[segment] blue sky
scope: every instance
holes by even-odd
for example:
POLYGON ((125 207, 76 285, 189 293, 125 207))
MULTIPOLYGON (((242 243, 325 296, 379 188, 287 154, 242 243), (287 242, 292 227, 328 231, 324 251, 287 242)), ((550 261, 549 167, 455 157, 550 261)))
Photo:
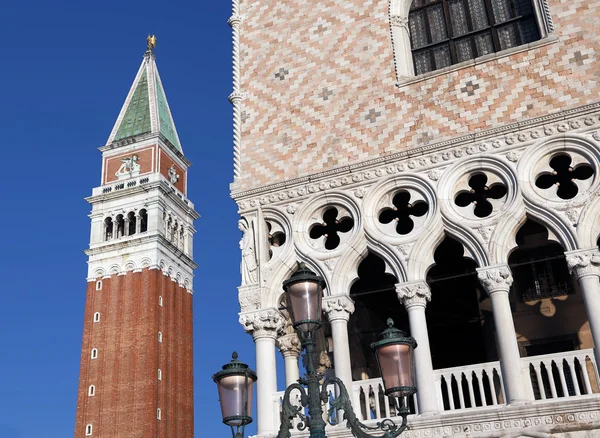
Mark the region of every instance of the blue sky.
POLYGON ((97 148, 105 144, 144 54, 146 34, 154 33, 158 36, 157 62, 184 151, 193 164, 189 177, 189 195, 202 217, 196 222, 195 258, 199 265, 195 280, 195 378, 196 436, 228 436, 229 432, 221 423, 216 388, 210 377, 229 359, 233 348, 254 368, 254 344, 238 323, 239 237, 236 208, 228 193, 232 175, 231 106, 226 98, 231 91, 231 31, 226 22, 231 13, 230 1, 79 1, 61 2, 4 0, 0 17, 0 126, 2 130, 2 162, 5 166, 1 182, 0 247, 0 327, 4 336, 0 356, 0 438, 73 437, 86 281, 86 258, 83 252, 89 241, 89 206, 84 199, 99 182, 102 158, 97 148))

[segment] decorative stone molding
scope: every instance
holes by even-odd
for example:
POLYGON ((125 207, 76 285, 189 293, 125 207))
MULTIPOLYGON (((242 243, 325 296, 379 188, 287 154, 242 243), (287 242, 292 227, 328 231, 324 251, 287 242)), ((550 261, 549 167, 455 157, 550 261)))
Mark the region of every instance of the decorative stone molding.
POLYGON ((358 187, 368 181, 407 171, 421 171, 445 166, 467 155, 483 152, 506 155, 510 152, 538 142, 542 138, 570 132, 587 132, 600 128, 600 102, 573 109, 565 110, 557 113, 485 130, 416 148, 342 167, 287 181, 242 191, 232 191, 232 196, 238 203, 241 212, 261 205, 281 202, 280 196, 286 199, 304 197, 308 192, 306 185, 308 181, 318 181, 310 186, 313 193, 329 189, 347 186, 358 187), (409 169, 404 162, 412 161, 413 168, 409 169), (420 158, 412 160, 413 156, 420 158))
POLYGON ((491 294, 497 292, 504 292, 508 293, 513 282, 512 273, 507 265, 496 265, 498 266, 478 268, 477 271, 478 278, 488 294, 491 294))
POLYGON ((396 284, 396 292, 399 300, 407 309, 414 306, 426 307, 427 303, 431 300, 431 291, 428 285, 425 281, 418 281, 416 282, 396 284))
POLYGON ((579 280, 582 278, 589 276, 600 276, 600 252, 597 247, 592 249, 571 251, 565 253, 566 259, 569 269, 574 276, 579 280))
POLYGON ((127 262, 123 263, 123 256, 119 254, 112 255, 99 260, 90 260, 88 263, 88 271, 87 282, 93 282, 100 278, 109 278, 113 275, 124 275, 128 272, 142 272, 143 269, 159 269, 162 273, 180 286, 186 288, 190 294, 192 290, 193 277, 192 270, 186 271, 180 263, 162 254, 151 254, 145 251, 129 254, 127 262))
POLYGON ((282 314, 277 309, 264 309, 257 312, 241 314, 239 320, 245 331, 252 335, 255 340, 262 338, 267 338, 276 339, 278 334, 284 325, 285 320, 282 314))
POLYGON ((351 315, 355 309, 354 302, 349 296, 345 295, 341 295, 339 296, 333 296, 323 300, 323 310, 327 313, 329 321, 332 322, 337 320, 341 320, 348 321, 351 315))
POLYGON ((260 288, 257 286, 239 286, 238 289, 238 299, 242 313, 250 312, 255 311, 260 309, 261 303, 261 299, 260 288))
POLYGON ((297 358, 299 358, 302 349, 300 340, 296 333, 292 333, 281 336, 277 339, 277 346, 281 353, 284 358, 291 356, 297 358))

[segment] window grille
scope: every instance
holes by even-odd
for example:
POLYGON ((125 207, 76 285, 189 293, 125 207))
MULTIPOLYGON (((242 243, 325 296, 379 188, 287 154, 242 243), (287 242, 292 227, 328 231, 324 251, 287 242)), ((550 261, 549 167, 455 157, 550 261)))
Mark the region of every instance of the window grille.
POLYGON ((413 0, 409 17, 409 25, 415 70, 417 75, 440 69, 458 63, 496 52, 532 42, 540 39, 541 35, 536 21, 535 10, 531 0, 413 0))

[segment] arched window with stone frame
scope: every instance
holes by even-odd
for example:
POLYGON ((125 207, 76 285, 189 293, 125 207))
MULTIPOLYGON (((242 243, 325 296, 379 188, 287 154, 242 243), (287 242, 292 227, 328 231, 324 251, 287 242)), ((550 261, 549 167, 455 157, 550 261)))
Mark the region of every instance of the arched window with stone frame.
POLYGON ((145 209, 141 209, 139 213, 140 223, 140 232, 146 232, 148 229, 148 219, 147 210, 145 209))
POLYGON ((113 230, 114 226, 113 221, 111 217, 107 217, 104 221, 104 241, 107 241, 113 238, 113 230))
POLYGON ((114 226, 117 228, 113 231, 116 233, 115 237, 118 238, 123 237, 125 232, 125 224, 124 215, 120 214, 116 216, 114 226))
POLYGON ((136 216, 134 212, 129 212, 127 216, 127 224, 126 222, 127 228, 127 235, 134 235, 136 232, 136 225, 137 220, 136 216))
POLYGON ((390 11, 390 22, 394 51, 397 80, 427 73, 490 54, 526 45, 546 37, 554 31, 547 0, 391 0, 390 11))

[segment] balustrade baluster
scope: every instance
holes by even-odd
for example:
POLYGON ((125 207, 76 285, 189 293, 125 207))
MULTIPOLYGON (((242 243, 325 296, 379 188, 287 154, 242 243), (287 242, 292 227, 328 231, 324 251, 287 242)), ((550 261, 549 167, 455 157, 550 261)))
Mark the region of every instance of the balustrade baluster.
POLYGON ((545 362, 544 365, 546 365, 546 369, 550 386, 551 394, 551 398, 555 399, 558 395, 557 394, 554 378, 553 372, 552 365, 555 361, 551 360, 548 366, 545 362))
POLYGON ((582 370, 584 384, 586 389, 586 394, 592 394, 593 392, 591 384, 591 379, 589 373, 588 365, 587 360, 588 356, 583 356, 583 358, 580 358, 580 362, 582 370))
POLYGON ((485 371, 488 378, 488 382, 490 387, 490 391, 492 399, 492 405, 496 405, 498 404, 498 400, 494 381, 494 369, 489 369, 485 371))
POLYGON ((557 363, 557 367, 559 372, 559 377, 562 389, 563 395, 563 396, 567 398, 570 397, 568 386, 566 380, 564 368, 564 361, 559 362, 561 363, 557 363))
POLYGON ((375 401, 375 418, 378 419, 382 418, 381 415, 380 403, 379 394, 379 386, 374 387, 376 388, 371 387, 375 401))
POLYGON ((452 383, 451 379, 445 378, 444 377, 444 381, 446 386, 448 397, 450 410, 455 410, 454 399, 452 387, 452 383))
POLYGON ((582 395, 579 388, 579 385, 576 372, 575 369, 574 362, 574 358, 572 357, 568 359, 567 360, 567 361, 569 368, 571 372, 572 380, 575 393, 576 396, 582 395))
POLYGON ((544 400, 546 399, 545 385, 544 384, 541 372, 541 367, 539 363, 535 364, 534 363, 534 368, 536 376, 538 382, 538 386, 541 399, 544 400))
POLYGON ((465 408, 464 393, 463 395, 462 384, 462 380, 460 374, 458 378, 453 374, 454 381, 456 382, 457 389, 459 398, 459 402, 460 404, 458 408, 458 409, 462 409, 465 408))
POLYGON ((472 380, 473 378, 473 373, 469 373, 468 376, 469 377, 465 376, 466 378, 468 387, 470 402, 471 407, 476 407, 476 402, 475 397, 472 380))
POLYGON ((483 370, 480 370, 477 374, 478 385, 480 394, 481 402, 481 406, 487 406, 487 401, 484 388, 483 381, 484 375, 483 370))

